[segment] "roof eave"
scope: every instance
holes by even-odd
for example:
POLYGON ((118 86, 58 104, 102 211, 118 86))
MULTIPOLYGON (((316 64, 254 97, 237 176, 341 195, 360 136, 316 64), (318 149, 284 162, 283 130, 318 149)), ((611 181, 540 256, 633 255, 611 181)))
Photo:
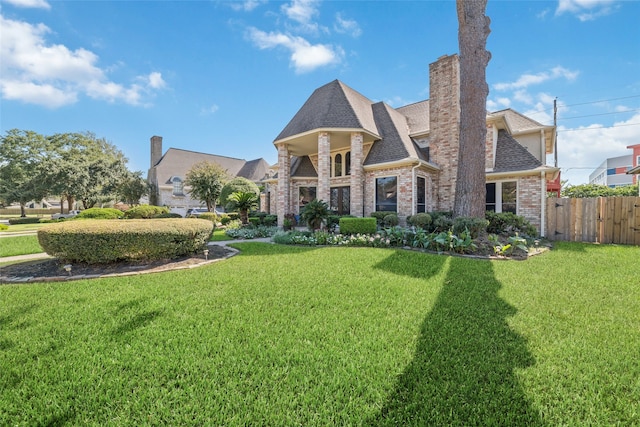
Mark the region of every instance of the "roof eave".
POLYGON ((435 171, 440 171, 440 168, 436 165, 414 157, 411 157, 403 159, 389 162, 379 163, 368 165, 363 166, 364 171, 370 171, 382 169, 386 169, 407 166, 422 166, 428 169, 435 171))
POLYGON ((278 140, 274 140, 274 145, 279 145, 287 143, 297 139, 311 135, 315 133, 328 132, 360 132, 365 133, 371 137, 376 140, 381 138, 377 133, 361 128, 316 128, 303 133, 293 135, 278 140))

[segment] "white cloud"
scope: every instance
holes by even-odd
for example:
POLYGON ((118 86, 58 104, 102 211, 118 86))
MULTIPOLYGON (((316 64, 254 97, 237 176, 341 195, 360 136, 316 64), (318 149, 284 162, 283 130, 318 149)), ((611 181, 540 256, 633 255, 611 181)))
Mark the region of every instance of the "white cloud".
POLYGON ((50 9, 51 7, 49 3, 45 0, 2 0, 5 2, 13 5, 18 7, 27 8, 33 8, 50 9))
POLYGON ((558 152, 559 166, 562 170, 563 179, 569 179, 572 185, 587 183, 589 175, 607 158, 631 154, 631 150, 626 148, 630 145, 637 144, 640 138, 640 112, 628 119, 616 122, 609 126, 603 126, 599 124, 593 124, 574 128, 558 127, 558 152))
POLYGON ((334 25, 334 30, 339 33, 347 33, 354 37, 358 37, 363 33, 357 21, 344 18, 342 16, 339 12, 336 16, 336 21, 334 25))
POLYGON ((318 14, 317 6, 318 2, 317 0, 292 0, 291 4, 285 4, 280 7, 288 18, 302 24, 307 24, 311 22, 312 18, 318 14))
POLYGON ((264 3, 266 3, 266 0, 247 0, 243 1, 235 1, 229 2, 230 7, 237 11, 244 11, 248 12, 252 11, 259 6, 264 3))
POLYGON ((150 94, 152 90, 161 89, 166 85, 160 73, 156 72, 136 78, 142 83, 126 86, 109 80, 105 71, 97 66, 98 58, 93 52, 82 48, 71 50, 60 44, 47 44, 45 36, 52 31, 43 24, 32 25, 26 22, 7 19, 0 15, 3 39, 0 48, 0 92, 4 98, 55 108, 77 102, 79 95, 82 93, 96 99, 102 99, 112 102, 119 101, 134 105, 142 104, 143 95, 150 94))
POLYGON ((209 115, 214 114, 219 110, 219 106, 215 104, 210 105, 212 106, 206 107, 201 109, 200 114, 203 115, 209 115))
POLYGON ((617 0, 559 0, 557 8, 555 12, 556 16, 566 13, 574 14, 581 22, 593 20, 601 16, 609 15, 616 7, 617 0))
POLYGON ((579 73, 578 71, 571 71, 561 66, 557 66, 548 71, 544 71, 536 74, 524 74, 518 78, 515 82, 511 82, 497 83, 493 85, 493 89, 500 91, 504 90, 523 89, 533 85, 540 84, 550 80, 554 80, 560 78, 570 81, 575 80, 579 73))
POLYGON ((267 33, 255 28, 249 28, 248 33, 249 39, 261 49, 269 49, 277 47, 283 47, 289 50, 291 54, 290 59, 293 67, 297 73, 303 73, 311 71, 321 67, 340 63, 344 55, 344 51, 339 47, 334 47, 330 45, 320 44, 313 45, 304 38, 281 33, 273 32, 267 33))

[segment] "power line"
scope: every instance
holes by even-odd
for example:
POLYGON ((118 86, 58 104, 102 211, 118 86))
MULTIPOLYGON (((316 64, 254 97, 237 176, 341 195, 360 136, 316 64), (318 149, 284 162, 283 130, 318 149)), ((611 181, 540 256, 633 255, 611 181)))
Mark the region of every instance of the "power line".
POLYGON ((640 111, 640 109, 635 109, 633 110, 629 110, 619 111, 613 112, 601 113, 586 115, 570 117, 561 118, 558 120, 568 120, 572 119, 590 117, 608 115, 616 114, 620 114, 640 111))
POLYGON ((624 124, 608 126, 604 126, 592 128, 567 129, 563 130, 559 130, 556 132, 560 133, 569 132, 584 131, 595 130, 608 129, 621 127, 632 126, 640 125, 640 123, 627 123, 629 124, 624 124))
POLYGON ((633 95, 631 96, 613 98, 595 101, 592 101, 581 103, 562 105, 558 108, 564 108, 568 107, 584 105, 593 104, 618 100, 636 98, 640 98, 640 95, 633 95))

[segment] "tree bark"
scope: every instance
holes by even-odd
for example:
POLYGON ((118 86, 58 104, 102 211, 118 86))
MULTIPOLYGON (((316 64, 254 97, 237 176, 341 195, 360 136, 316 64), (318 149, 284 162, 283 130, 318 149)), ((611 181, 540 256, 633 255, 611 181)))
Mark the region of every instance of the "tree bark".
POLYGON ((460 127, 457 176, 454 204, 454 217, 460 216, 484 218, 486 201, 485 174, 486 102, 488 94, 488 86, 486 82, 486 68, 491 56, 486 49, 486 42, 490 31, 489 26, 490 20, 485 14, 487 0, 457 0, 456 4, 459 24, 460 74, 460 127))

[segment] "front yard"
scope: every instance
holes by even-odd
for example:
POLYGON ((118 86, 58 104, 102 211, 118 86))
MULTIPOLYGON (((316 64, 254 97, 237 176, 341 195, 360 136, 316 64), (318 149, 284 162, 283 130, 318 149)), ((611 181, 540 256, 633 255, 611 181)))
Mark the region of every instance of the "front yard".
POLYGON ((0 286, 0 425, 241 425, 291 426, 296 425, 635 425, 640 423, 640 290, 637 247, 557 243, 554 250, 523 262, 478 260, 391 249, 333 247, 313 248, 242 242, 240 256, 193 270, 76 282, 0 286))

